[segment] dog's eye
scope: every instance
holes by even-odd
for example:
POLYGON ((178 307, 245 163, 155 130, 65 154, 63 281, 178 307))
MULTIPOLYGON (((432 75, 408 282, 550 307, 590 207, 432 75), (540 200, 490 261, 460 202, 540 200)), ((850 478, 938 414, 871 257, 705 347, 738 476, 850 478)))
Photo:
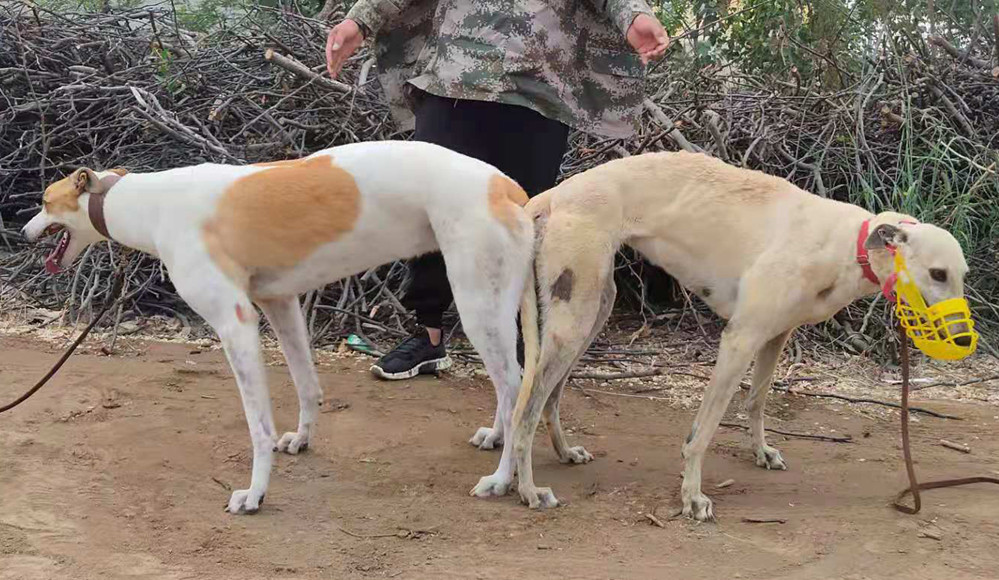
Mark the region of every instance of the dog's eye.
POLYGON ((946 270, 933 268, 929 271, 932 279, 937 282, 944 283, 947 281, 947 274, 946 270))

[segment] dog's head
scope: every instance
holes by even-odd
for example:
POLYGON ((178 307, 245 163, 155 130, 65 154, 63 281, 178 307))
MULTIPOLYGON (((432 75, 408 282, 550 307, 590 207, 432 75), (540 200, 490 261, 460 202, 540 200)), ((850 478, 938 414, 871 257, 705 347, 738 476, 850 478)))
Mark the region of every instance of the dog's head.
MULTIPOLYGON (((920 291, 928 307, 945 300, 964 297, 964 282, 969 269, 960 244, 948 231, 931 224, 917 223, 914 219, 900 214, 884 213, 872 220, 872 228, 864 246, 871 252, 871 263, 879 277, 883 280, 892 272, 894 266, 889 248, 895 248, 903 257, 910 275, 920 291)), ((950 328, 954 333, 966 331, 966 328, 955 328, 950 328)))
POLYGON ((46 269, 54 274, 69 266, 88 245, 104 239, 91 222, 88 211, 89 195, 104 194, 127 172, 121 168, 98 172, 82 167, 68 176, 48 186, 43 194, 42 209, 24 226, 22 233, 31 242, 50 235, 61 234, 55 249, 46 260, 46 269))

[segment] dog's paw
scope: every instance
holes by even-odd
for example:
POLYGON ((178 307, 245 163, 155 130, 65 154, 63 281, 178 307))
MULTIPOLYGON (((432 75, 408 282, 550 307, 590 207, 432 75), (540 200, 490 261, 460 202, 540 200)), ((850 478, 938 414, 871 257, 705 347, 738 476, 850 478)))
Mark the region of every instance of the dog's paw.
POLYGON ((309 437, 306 435, 301 435, 297 432, 286 432, 279 440, 274 450, 294 455, 307 450, 309 446, 309 437))
POLYGON ((778 449, 765 445, 755 450, 755 460, 757 466, 771 470, 787 470, 787 465, 778 449))
POLYGON ((691 519, 704 522, 715 520, 712 501, 699 490, 688 497, 684 497, 683 504, 682 515, 691 519))
POLYGON ((251 490, 237 490, 233 492, 225 511, 231 514, 236 515, 255 514, 260 508, 264 499, 264 494, 254 492, 251 490))
POLYGON ((559 502, 550 487, 543 487, 539 488, 532 485, 519 485, 518 490, 522 502, 532 509, 544 509, 557 507, 559 502))
POLYGON ((470 491, 470 495, 482 498, 493 496, 503 496, 507 494, 512 481, 512 477, 504 477, 494 474, 489 476, 485 476, 481 478, 476 486, 470 491))
POLYGON ((503 445, 503 440, 502 433, 492 428, 486 427, 480 427, 469 441, 469 443, 477 447, 481 450, 491 450, 498 446, 503 445))
POLYGON ((569 448, 564 456, 560 457, 560 462, 564 464, 583 464, 588 463, 594 459, 592 455, 582 446, 574 446, 576 447, 569 448))

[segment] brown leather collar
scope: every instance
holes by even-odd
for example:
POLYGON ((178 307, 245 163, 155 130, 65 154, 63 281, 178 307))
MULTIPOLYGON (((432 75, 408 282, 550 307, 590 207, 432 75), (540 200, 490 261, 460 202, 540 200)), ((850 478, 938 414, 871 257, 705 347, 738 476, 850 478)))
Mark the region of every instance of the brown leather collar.
POLYGON ((104 212, 105 193, 90 193, 88 203, 88 213, 90 221, 96 230, 103 236, 108 239, 112 239, 107 229, 104 212))

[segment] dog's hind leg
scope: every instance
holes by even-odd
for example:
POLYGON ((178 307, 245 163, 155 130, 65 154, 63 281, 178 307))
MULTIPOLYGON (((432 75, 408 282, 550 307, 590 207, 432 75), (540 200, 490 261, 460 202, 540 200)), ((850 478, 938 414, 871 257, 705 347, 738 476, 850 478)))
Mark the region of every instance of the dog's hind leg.
MULTIPOLYGON (((484 280, 474 283, 466 279, 462 289, 453 288, 455 304, 461 318, 463 330, 482 359, 495 388, 497 399, 497 406, 492 427, 479 427, 468 442, 483 450, 488 450, 504 444, 504 439, 509 434, 510 420, 520 384, 520 367, 516 358, 517 322, 516 315, 527 264, 517 273, 507 270, 491 281, 484 280)), ((512 466, 508 451, 504 450, 503 455, 512 466)), ((491 278, 492 274, 484 273, 485 278, 491 278)))
POLYGON ((298 427, 297 431, 284 433, 278 441, 276 449, 294 455, 309 448, 310 438, 318 419, 322 392, 312 358, 305 319, 296 296, 283 299, 260 301, 259 305, 274 329, 297 390, 300 408, 298 427))
POLYGON ((179 295, 214 328, 221 340, 225 352, 234 373, 241 397, 253 447, 253 463, 249 489, 233 491, 226 510, 233 514, 254 513, 259 509, 269 484, 275 441, 275 432, 269 395, 261 352, 258 326, 259 318, 246 293, 223 274, 206 258, 202 261, 193 260, 182 264, 168 264, 172 280, 179 295))
MULTIPOLYGON (((516 353, 517 329, 516 318, 532 259, 532 229, 525 217, 524 226, 517 236, 466 236, 457 244, 447 242, 450 238, 439 239, 446 264, 456 306, 466 335, 481 358, 496 390, 497 406, 494 427, 480 443, 480 449, 503 442, 504 436, 510 432, 510 422, 521 379, 516 353)), ((514 475, 511 446, 504 444, 497 471, 489 477, 488 494, 505 495, 514 475)), ((486 428, 480 428, 476 434, 481 435, 486 428)))
POLYGON ((768 469, 785 470, 787 466, 778 449, 769 446, 766 442, 764 428, 764 409, 776 366, 783 348, 792 331, 788 330, 769 341, 757 352, 752 378, 752 385, 749 393, 747 405, 749 420, 750 433, 757 466, 768 469))
POLYGON ((541 311, 545 312, 539 360, 533 385, 525 386, 519 395, 514 415, 513 445, 517 463, 518 491, 522 501, 533 508, 558 506, 558 501, 551 489, 536 487, 533 476, 532 453, 533 439, 544 408, 548 404, 556 388, 565 378, 589 343, 600 316, 604 315, 600 300, 608 295, 606 288, 611 281, 615 243, 591 232, 601 232, 599 227, 588 227, 573 221, 571 228, 552 219, 542 242, 537 267, 540 292, 541 311), (582 237, 578 232, 587 232, 582 237))
POLYGON ((560 423, 559 410, 561 397, 566 383, 572 370, 578 363, 589 346, 601 331, 611 313, 616 296, 616 286, 612 277, 607 279, 600 300, 600 304, 594 325, 586 341, 578 351, 574 360, 549 397, 543 411, 545 424, 555 451, 562 463, 582 464, 587 463, 593 459, 592 455, 582 446, 569 447, 566 441, 565 435, 560 423))

